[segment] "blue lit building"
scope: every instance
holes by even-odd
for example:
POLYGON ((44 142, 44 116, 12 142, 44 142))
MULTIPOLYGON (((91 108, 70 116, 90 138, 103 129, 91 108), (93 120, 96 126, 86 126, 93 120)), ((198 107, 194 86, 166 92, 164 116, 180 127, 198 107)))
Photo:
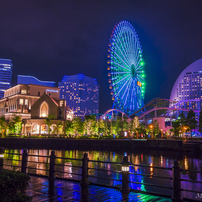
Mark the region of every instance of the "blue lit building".
POLYGON ((66 101, 66 105, 71 109, 74 111, 74 116, 83 118, 87 115, 93 114, 95 113, 99 113, 99 85, 97 84, 97 80, 86 76, 82 74, 77 74, 79 75, 66 76, 65 75, 60 83, 59 81, 60 95, 60 99, 65 99, 66 101))
POLYGON ((22 75, 18 75, 17 78, 17 84, 28 84, 26 85, 32 84, 46 86, 55 87, 55 82, 51 81, 41 81, 36 78, 37 77, 32 76, 22 75))
POLYGON ((11 87, 12 70, 12 65, 11 60, 7 59, 0 59, 0 99, 4 97, 4 91, 7 89, 11 87))

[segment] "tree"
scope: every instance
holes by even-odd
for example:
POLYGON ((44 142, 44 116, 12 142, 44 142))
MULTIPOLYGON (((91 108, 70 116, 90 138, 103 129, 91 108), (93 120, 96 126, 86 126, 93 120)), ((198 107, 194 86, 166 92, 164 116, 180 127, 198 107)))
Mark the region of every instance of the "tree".
POLYGON ((9 126, 11 127, 9 127, 11 131, 15 134, 19 134, 21 131, 22 125, 21 116, 14 115, 10 120, 9 123, 10 121, 9 126))
POLYGON ((48 127, 48 134, 50 134, 51 130, 51 128, 50 128, 52 124, 52 120, 56 119, 55 118, 55 116, 51 114, 50 113, 46 119, 45 118, 45 123, 48 127))
POLYGON ((202 130, 202 108, 199 115, 199 118, 198 129, 201 134, 202 130))
POLYGON ((80 117, 76 117, 72 120, 73 132, 76 136, 78 133, 83 134, 84 129, 84 125, 80 117))
POLYGON ((73 122, 70 120, 66 120, 64 126, 64 130, 65 134, 73 134, 74 129, 73 128, 73 122))
POLYGON ((59 135, 60 130, 61 132, 62 126, 63 126, 61 121, 60 121, 56 123, 56 127, 54 129, 54 133, 57 133, 58 137, 59 135))
POLYGON ((192 136, 192 130, 196 128, 197 124, 197 122, 195 118, 195 112, 191 109, 188 113, 187 118, 186 116, 186 121, 187 125, 190 129, 191 133, 191 138, 192 136))
POLYGON ((170 131, 174 133, 174 135, 179 137, 180 126, 180 122, 181 121, 177 120, 172 122, 172 127, 174 128, 170 129, 170 131))
POLYGON ((153 130, 155 137, 158 133, 159 135, 160 130, 159 128, 159 124, 156 119, 154 122, 154 128, 153 130))
POLYGON ((84 125, 84 129, 87 133, 87 135, 88 135, 92 134, 94 127, 95 129, 96 120, 96 116, 94 115, 88 115, 86 116, 85 117, 84 125))
POLYGON ((129 122, 129 130, 132 132, 133 136, 136 131, 138 134, 138 129, 140 124, 138 116, 135 116, 134 119, 129 122))
POLYGON ((5 119, 5 116, 1 116, 3 117, 0 117, 0 133, 6 135, 7 125, 7 123, 5 119))

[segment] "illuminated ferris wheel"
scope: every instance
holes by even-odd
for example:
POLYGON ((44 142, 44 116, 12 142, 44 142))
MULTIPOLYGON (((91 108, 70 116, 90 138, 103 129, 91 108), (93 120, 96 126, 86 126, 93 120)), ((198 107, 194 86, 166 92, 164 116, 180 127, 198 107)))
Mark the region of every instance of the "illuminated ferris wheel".
POLYGON ((108 57, 108 68, 109 72, 108 73, 111 92, 113 103, 113 108, 118 109, 124 112, 129 115, 130 115, 135 111, 139 109, 144 106, 145 83, 145 79, 144 62, 142 58, 142 51, 138 36, 135 30, 131 24, 127 21, 122 21, 115 25, 111 35, 108 52, 109 52, 108 57))

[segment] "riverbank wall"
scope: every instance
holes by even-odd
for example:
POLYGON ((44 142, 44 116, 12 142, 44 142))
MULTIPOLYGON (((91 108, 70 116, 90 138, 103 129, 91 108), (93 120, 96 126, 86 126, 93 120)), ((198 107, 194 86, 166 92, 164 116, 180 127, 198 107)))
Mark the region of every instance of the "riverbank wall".
POLYGON ((130 152, 137 151, 157 150, 170 151, 186 152, 197 153, 202 152, 202 141, 191 141, 173 140, 153 139, 155 140, 137 139, 132 140, 128 139, 98 139, 100 140, 92 139, 79 139, 57 138, 4 138, 0 138, 0 147, 18 149, 26 148, 31 149, 35 149, 70 150, 72 149, 77 150, 98 150, 121 151, 126 151, 130 152))

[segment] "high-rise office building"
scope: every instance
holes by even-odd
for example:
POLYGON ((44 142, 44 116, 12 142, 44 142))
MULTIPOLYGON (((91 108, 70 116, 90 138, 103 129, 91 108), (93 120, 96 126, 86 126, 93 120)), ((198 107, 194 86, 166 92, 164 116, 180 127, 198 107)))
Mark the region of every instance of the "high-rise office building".
POLYGON ((60 83, 59 81, 60 95, 60 99, 65 99, 66 101, 67 106, 74 111, 74 116, 83 118, 87 115, 94 114, 99 112, 99 85, 97 84, 97 80, 86 76, 82 74, 77 74, 79 75, 66 76, 65 75, 60 83))
POLYGON ((11 60, 7 59, 0 59, 0 99, 4 97, 4 91, 7 89, 11 87, 12 70, 12 65, 11 60))

